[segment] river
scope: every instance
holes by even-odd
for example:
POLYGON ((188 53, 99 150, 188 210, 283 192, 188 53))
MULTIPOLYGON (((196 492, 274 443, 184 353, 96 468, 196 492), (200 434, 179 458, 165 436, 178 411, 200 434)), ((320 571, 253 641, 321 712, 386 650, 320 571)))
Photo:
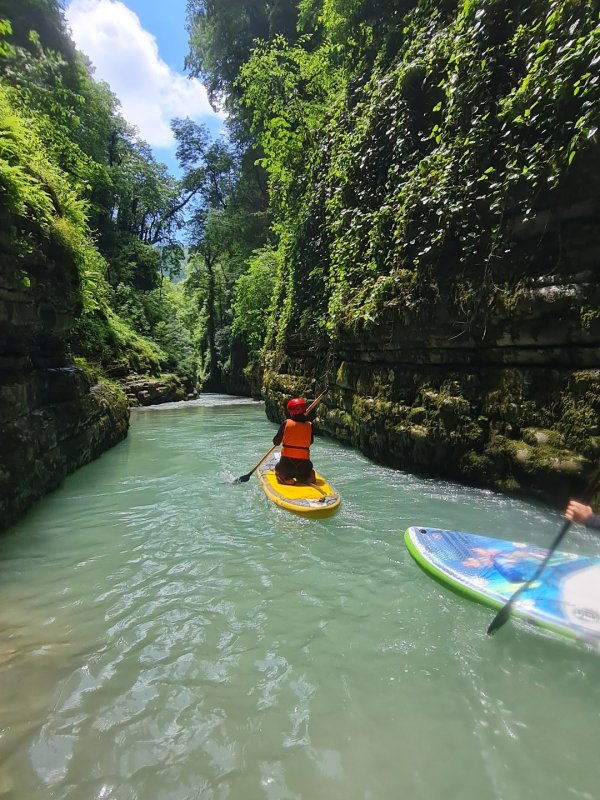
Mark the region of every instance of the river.
MULTIPOLYGON (((582 646, 511 620, 493 639, 485 634, 493 612, 441 588, 419 569, 405 549, 402 533, 409 524, 445 527, 548 545, 560 525, 560 516, 546 507, 506 496, 390 470, 337 443, 318 437, 313 448, 314 463, 342 495, 341 512, 329 519, 308 522, 268 503, 255 475, 246 484, 232 485, 232 478, 247 472, 268 448, 276 427, 265 420, 263 404, 209 395, 194 402, 133 411, 129 439, 70 477, 0 539, 0 799, 5 800, 369 800, 460 798, 464 800, 594 800, 600 792, 600 657, 582 646)), ((599 555, 600 541, 578 526, 567 537, 566 549, 599 555)))

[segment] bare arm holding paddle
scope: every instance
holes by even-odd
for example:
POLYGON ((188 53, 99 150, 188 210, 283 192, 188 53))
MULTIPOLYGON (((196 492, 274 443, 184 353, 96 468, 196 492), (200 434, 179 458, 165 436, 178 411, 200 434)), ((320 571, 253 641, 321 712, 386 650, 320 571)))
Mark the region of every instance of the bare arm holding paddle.
POLYGON ((592 507, 571 499, 565 512, 565 517, 572 522, 583 524, 588 528, 593 529, 600 530, 600 515, 594 514, 592 507))

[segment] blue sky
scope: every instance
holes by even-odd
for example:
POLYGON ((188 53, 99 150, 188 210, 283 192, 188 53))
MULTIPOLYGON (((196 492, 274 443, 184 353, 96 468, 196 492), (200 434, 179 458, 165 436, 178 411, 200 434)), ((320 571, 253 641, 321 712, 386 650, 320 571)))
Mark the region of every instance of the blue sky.
POLYGON ((188 50, 187 33, 185 28, 186 12, 186 0, 124 0, 124 4, 138 16, 144 28, 157 37, 160 53, 169 66, 178 71, 183 71, 184 59, 188 50))
POLYGON ((195 79, 191 80, 184 75, 183 64, 188 49, 184 0, 69 0, 66 9, 66 17, 76 44, 91 60, 96 70, 96 77, 107 82, 121 102, 123 116, 138 128, 140 136, 151 144, 156 157, 167 164, 173 172, 178 172, 175 156, 175 145, 169 126, 170 118, 188 116, 207 125, 215 137, 222 128, 224 116, 216 113, 210 108, 204 87, 195 79))

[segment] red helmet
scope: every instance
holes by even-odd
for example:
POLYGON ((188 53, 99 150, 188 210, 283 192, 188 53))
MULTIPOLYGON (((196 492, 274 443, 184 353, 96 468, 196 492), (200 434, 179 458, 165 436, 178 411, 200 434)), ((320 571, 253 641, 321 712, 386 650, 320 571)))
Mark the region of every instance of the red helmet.
POLYGON ((302 414, 306 411, 306 403, 304 399, 298 398, 292 398, 287 404, 287 410, 290 415, 294 416, 302 414))

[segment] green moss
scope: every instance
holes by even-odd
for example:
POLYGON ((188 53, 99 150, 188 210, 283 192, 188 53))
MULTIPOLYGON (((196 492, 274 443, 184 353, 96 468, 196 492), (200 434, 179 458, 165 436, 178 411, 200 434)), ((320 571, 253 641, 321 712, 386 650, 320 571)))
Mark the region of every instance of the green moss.
POLYGON ((166 355, 156 344, 136 333, 132 328, 109 309, 97 309, 92 312, 83 314, 76 322, 71 333, 71 349, 74 355, 96 364, 104 371, 114 375, 125 375, 133 372, 150 374, 156 376, 160 374, 162 365, 166 360, 166 355))
POLYGON ((115 381, 102 377, 98 383, 93 388, 92 392, 94 397, 104 410, 109 411, 114 418, 128 418, 129 414, 129 404, 126 396, 120 385, 115 381))
POLYGON ((492 460, 487 456, 470 450, 461 460, 461 468, 464 473, 465 477, 476 485, 493 485, 497 480, 497 475, 494 469, 492 460))
POLYGON ((418 424, 424 422, 427 417, 427 413, 426 409, 422 406, 418 406, 410 409, 408 413, 408 417, 412 425, 413 424, 418 424))
POLYGON ((502 436, 496 436, 486 453, 497 461, 503 461, 504 471, 515 475, 528 476, 550 475, 559 476, 572 476, 583 475, 587 464, 586 459, 578 453, 563 447, 556 447, 548 443, 538 444, 531 446, 521 440, 512 440, 502 436))
POLYGON ((593 325, 596 321, 600 319, 600 311, 595 308, 585 307, 581 309, 581 322, 582 328, 587 330, 591 329, 593 325))
POLYGON ((507 493, 515 493, 522 489, 521 485, 515 478, 511 477, 506 477, 504 478, 500 478, 496 481, 496 485, 498 489, 507 493))
POLYGON ((557 416, 556 428, 562 435, 569 446, 582 452, 589 457, 595 452, 590 440, 599 434, 600 406, 600 371, 596 370, 577 371, 573 374, 560 395, 557 416))
POLYGON ((534 447, 546 444, 556 448, 564 447, 564 440, 561 434, 557 430, 530 427, 528 428, 523 428, 521 434, 524 442, 534 447))
POLYGON ((46 254, 52 253, 53 259, 74 268, 79 279, 76 291, 80 294, 84 307, 90 309, 97 308, 106 287, 104 280, 105 262, 92 240, 88 227, 86 203, 78 194, 67 174, 51 161, 32 121, 24 117, 14 106, 12 91, 0 85, 0 214, 6 218, 4 227, 11 232, 12 245, 17 247, 21 254, 37 249, 46 254))
POLYGON ((83 374, 87 382, 91 386, 99 382, 104 375, 100 366, 91 362, 84 358, 79 356, 77 356, 72 359, 74 364, 83 374))
MULTIPOLYGON (((503 491, 535 493, 552 502, 562 503, 569 494, 580 492, 591 469, 591 461, 600 455, 600 434, 592 434, 599 417, 591 419, 597 392, 598 371, 528 370, 493 368, 471 373, 419 369, 385 367, 345 362, 338 374, 345 384, 333 386, 323 415, 324 429, 335 437, 358 447, 369 456, 392 466, 456 478, 503 491), (562 430, 560 415, 565 407, 578 411, 581 403, 587 410, 586 450, 575 447, 562 430)), ((290 385, 297 380, 294 374, 310 372, 310 362, 303 358, 285 363, 289 373, 271 376, 272 385, 290 385)))

